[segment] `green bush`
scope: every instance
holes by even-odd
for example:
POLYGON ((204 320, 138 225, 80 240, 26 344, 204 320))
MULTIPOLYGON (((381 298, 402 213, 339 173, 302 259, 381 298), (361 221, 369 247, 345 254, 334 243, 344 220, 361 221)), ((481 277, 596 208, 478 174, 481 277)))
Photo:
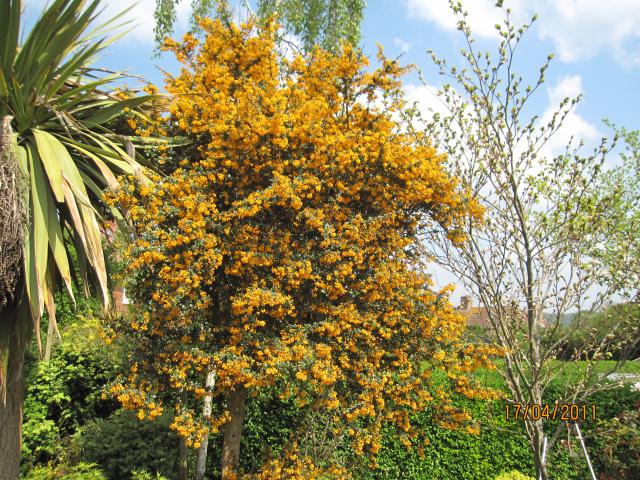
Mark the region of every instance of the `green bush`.
POLYGON ((113 377, 112 364, 100 353, 89 350, 81 351, 63 344, 57 349, 56 354, 48 363, 41 362, 31 363, 28 367, 26 378, 27 385, 24 406, 22 461, 24 467, 53 462, 61 461, 66 440, 80 426, 92 419, 108 417, 118 407, 113 400, 101 398, 102 389, 113 377))
POLYGON ((64 467, 60 466, 54 469, 52 466, 40 467, 35 468, 30 471, 25 478, 25 480, 106 480, 100 469, 94 464, 81 463, 72 467, 64 467))
MULTIPOLYGON (((256 397, 249 397, 241 442, 241 456, 240 460, 241 468, 246 472, 251 472, 256 470, 269 458, 277 457, 300 421, 303 413, 295 404, 294 399, 284 400, 279 398, 277 388, 260 391, 256 397)), ((207 470, 215 479, 221 476, 220 461, 222 449, 222 432, 217 433, 219 434, 210 436, 207 460, 207 470)))
POLYGON ((637 336, 640 329, 640 306, 630 303, 612 306, 602 311, 582 315, 579 324, 577 318, 573 319, 570 325, 562 327, 554 337, 546 340, 553 341, 561 336, 568 335, 557 355, 559 359, 582 358, 592 358, 595 346, 607 345, 606 351, 610 354, 610 359, 617 360, 622 358, 635 359, 640 357, 640 345, 633 341, 637 336))
POLYGON ((139 420, 133 412, 120 410, 108 418, 89 421, 74 436, 72 446, 73 456, 80 461, 96 463, 100 466, 108 479, 113 480, 131 479, 133 470, 159 473, 169 478, 178 478, 178 459, 179 443, 176 434, 170 430, 166 421, 161 417, 153 422, 139 420))
POLYGON ((603 477, 621 480, 630 480, 640 478, 640 402, 635 409, 626 411, 609 420, 601 420, 592 434, 589 442, 591 451, 598 453, 594 457, 594 466, 603 477))
POLYGON ((497 476, 494 480, 535 480, 534 477, 528 476, 519 472, 520 471, 511 471, 509 472, 505 472, 497 476))
POLYGON ((167 478, 158 473, 155 474, 157 475, 153 475, 146 471, 141 471, 135 470, 133 471, 132 472, 132 480, 167 480, 167 478))
MULTIPOLYGON (((134 413, 117 410, 115 401, 101 399, 102 388, 113 379, 122 353, 95 340, 99 327, 87 320, 68 322, 64 332, 65 342, 56 349, 54 357, 48 364, 31 362, 28 369, 24 427, 23 468, 50 463, 54 466, 32 469, 27 478, 32 480, 66 478, 73 479, 148 480, 158 473, 170 479, 178 477, 178 440, 163 421, 152 423, 138 420, 134 413), (72 461, 96 463, 104 473, 75 470, 60 466, 72 461)), ((359 467, 354 476, 361 479, 454 480, 492 479, 503 472, 519 471, 529 475, 533 474, 532 456, 525 436, 523 422, 505 421, 503 401, 487 402, 458 399, 458 405, 466 407, 481 426, 481 434, 475 435, 440 428, 429 411, 415 416, 415 420, 422 431, 424 455, 420 455, 417 449, 407 450, 392 427, 385 428, 382 448, 378 454, 378 469, 359 467)), ((241 465, 246 472, 252 472, 269 457, 277 457, 303 416, 293 401, 281 401, 275 390, 262 392, 249 400, 242 442, 241 465)), ((630 425, 614 430, 622 423, 605 423, 583 422, 583 432, 588 440, 591 458, 599 473, 621 472, 617 478, 637 478, 620 475, 637 467, 621 464, 639 457, 630 425)), ((570 480, 587 478, 586 465, 580 450, 559 442, 549 454, 551 478, 570 480)), ((598 405, 598 419, 605 421, 634 409, 640 394, 625 388, 600 392, 588 401, 598 405)), ((211 436, 207 472, 219 479, 219 462, 221 450, 221 435, 211 436)), ((487 386, 502 388, 502 381, 494 371, 477 372, 477 378, 487 386)), ((564 377, 545 392, 545 401, 552 404, 566 381, 564 377)), ((354 458, 344 464, 363 464, 354 458)), ((191 450, 189 462, 193 463, 195 452, 191 450)))
POLYGON ((362 472, 359 478, 368 479, 393 479, 400 478, 410 480, 472 480, 493 478, 501 472, 518 469, 533 473, 532 457, 526 440, 519 429, 520 425, 505 420, 501 402, 486 403, 460 400, 459 404, 464 404, 481 425, 480 435, 471 435, 461 431, 440 428, 430 412, 418 414, 414 419, 420 427, 424 440, 423 455, 416 449, 408 449, 400 442, 394 429, 388 428, 385 432, 382 447, 377 458, 378 468, 362 472))

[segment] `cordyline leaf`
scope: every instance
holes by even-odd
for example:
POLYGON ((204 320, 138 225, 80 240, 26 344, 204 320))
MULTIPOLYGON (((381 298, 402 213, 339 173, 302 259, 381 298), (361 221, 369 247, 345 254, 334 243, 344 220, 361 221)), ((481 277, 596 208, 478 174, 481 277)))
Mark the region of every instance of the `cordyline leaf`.
POLYGON ((95 271, 102 294, 103 298, 103 304, 106 308, 110 305, 110 301, 108 289, 107 275, 103 251, 101 241, 101 235, 99 226, 94 209, 81 205, 80 210, 82 214, 84 230, 87 243, 87 258, 95 271))
POLYGON ((83 154, 87 152, 100 156, 105 162, 107 162, 120 171, 127 174, 133 174, 133 169, 130 163, 121 159, 119 155, 110 150, 85 144, 68 139, 60 139, 67 146, 83 154))
POLYGON ((62 187, 65 199, 65 202, 69 210, 71 218, 71 222, 76 234, 80 239, 82 249, 79 250, 83 252, 87 250, 87 242, 85 236, 80 213, 72 189, 64 177, 62 183, 62 187))
POLYGON ((49 161, 54 162, 58 165, 60 170, 71 184, 73 188, 75 196, 86 205, 91 205, 89 198, 78 169, 68 151, 65 147, 56 137, 45 131, 34 129, 32 131, 37 143, 39 153, 41 157, 47 157, 49 161))
MULTIPOLYGON (((61 340, 61 336, 57 325, 56 314, 56 308, 54 299, 55 283, 53 276, 53 267, 48 270, 46 281, 45 302, 46 309, 48 316, 48 321, 58 339, 61 340)), ((53 340, 48 337, 47 342, 53 340)), ((50 345, 47 345, 47 349, 50 349, 50 345)))
POLYGON ((122 114, 123 108, 135 108, 147 103, 156 96, 151 95, 146 95, 116 102, 109 106, 101 109, 94 114, 82 120, 88 126, 101 125, 122 114))
POLYGON ((0 70, 0 98, 7 97, 9 94, 8 86, 6 80, 5 76, 4 71, 0 70))
POLYGON ((36 130, 34 132, 40 158, 43 164, 53 193, 57 202, 63 202, 64 198, 61 186, 62 178, 62 170, 59 162, 51 148, 47 139, 36 130))
POLYGON ((7 85, 2 80, 4 73, 12 69, 13 62, 16 54, 19 36, 20 18, 20 0, 4 0, 0 6, 0 34, 2 37, 2 46, 0 49, 0 96, 4 96, 2 93, 2 84, 7 85))
MULTIPOLYGON (((40 319, 43 311, 45 280, 48 252, 48 235, 45 217, 48 216, 49 202, 48 188, 40 162, 37 151, 32 145, 28 145, 28 154, 31 182, 31 227, 28 241, 25 247, 25 259, 29 257, 29 263, 26 268, 29 279, 27 286, 30 296, 30 302, 35 329, 38 335, 40 319)), ((38 336, 38 346, 41 351, 41 343, 38 336)))
POLYGON ((71 298, 75 301, 72 289, 71 280, 70 268, 68 260, 66 246, 65 246, 57 210, 53 204, 48 212, 47 223, 46 228, 49 233, 49 244, 54 257, 55 266, 60 274, 71 298))
MULTIPOLYGON (((109 188, 114 189, 118 187, 118 182, 114 174, 98 155, 95 154, 84 148, 77 145, 72 146, 72 148, 85 155, 91 159, 95 163, 99 170, 101 174, 104 178, 109 188)), ((126 162, 122 162, 128 165, 126 162)))

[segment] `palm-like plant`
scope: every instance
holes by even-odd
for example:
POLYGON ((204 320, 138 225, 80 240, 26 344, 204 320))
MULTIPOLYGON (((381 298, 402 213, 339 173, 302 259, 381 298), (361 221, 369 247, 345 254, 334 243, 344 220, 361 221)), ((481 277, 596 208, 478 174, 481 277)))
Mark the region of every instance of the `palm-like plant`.
MULTIPOLYGON (((149 95, 127 99, 117 97, 109 87, 121 74, 107 74, 90 66, 97 54, 118 37, 100 37, 111 31, 120 16, 94 29, 89 28, 99 12, 99 0, 94 0, 85 6, 85 0, 55 0, 42 14, 23 43, 18 45, 22 4, 21 0, 3 0, 0 4, 0 118, 13 129, 12 141, 5 144, 2 158, 13 155, 28 186, 24 200, 29 216, 29 226, 24 243, 24 270, 17 297, 23 299, 14 310, 0 312, 0 381, 7 390, 7 397, 11 397, 12 381, 21 379, 21 360, 32 322, 39 343, 40 317, 46 310, 51 327, 55 328, 54 291, 63 284, 72 296, 71 251, 75 251, 81 284, 86 288, 91 283, 96 285, 106 307, 109 303, 105 262, 101 243, 99 206, 104 188, 116 186, 116 174, 139 172, 139 165, 127 140, 111 132, 105 125, 128 108, 135 109, 151 99, 149 95)), ((11 400, 7 398, 4 406, 0 396, 0 423, 4 423, 11 400)), ((2 427, 0 436, 20 434, 6 423, 2 427)), ((0 438, 0 458, 14 456, 2 451, 4 440, 0 438)), ((0 471, 14 468, 0 461, 0 471)))

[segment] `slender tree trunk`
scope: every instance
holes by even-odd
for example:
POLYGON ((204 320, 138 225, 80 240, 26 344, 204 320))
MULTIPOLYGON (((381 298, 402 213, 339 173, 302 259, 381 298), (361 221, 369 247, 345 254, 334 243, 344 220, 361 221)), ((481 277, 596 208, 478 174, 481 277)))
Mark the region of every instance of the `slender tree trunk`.
POLYGON ((7 361, 7 371, 1 375, 2 391, 0 398, 0 480, 18 480, 21 454, 22 418, 22 407, 24 395, 24 386, 23 367, 25 350, 30 331, 30 324, 25 312, 19 307, 10 314, 6 312, 0 312, 0 359, 7 361))
POLYGON ((247 391, 245 387, 242 386, 228 392, 227 397, 227 402, 229 411, 231 418, 225 426, 224 433, 222 457, 221 465, 222 469, 222 480, 234 479, 239 466, 240 450, 240 442, 245 414, 247 391))
POLYGON ((185 438, 181 436, 179 438, 179 480, 188 480, 188 451, 185 438))
MULTIPOLYGON (((196 471, 195 480, 203 480, 206 470, 206 466, 209 436, 207 435, 203 440, 198 449, 196 463, 196 471)), ((211 416, 212 408, 212 398, 211 393, 215 385, 215 381, 216 377, 215 370, 210 370, 207 375, 205 384, 207 395, 204 400, 203 415, 206 418, 211 416)))
POLYGON ((536 472, 536 479, 548 480, 547 459, 544 450, 545 449, 544 442, 544 431, 542 421, 539 420, 534 422, 534 432, 533 443, 534 457, 536 472))
MULTIPOLYGON (((548 480, 547 462, 545 452, 545 447, 544 443, 545 433, 544 424, 542 419, 530 419, 532 436, 531 441, 533 449, 536 472, 536 479, 548 480)), ((542 389, 539 381, 537 381, 533 383, 531 393, 531 405, 542 405, 542 389)), ((538 374, 539 370, 534 373, 538 374)))
POLYGON ((22 250, 24 239, 24 224, 22 198, 18 180, 19 174, 11 151, 12 133, 11 124, 12 116, 6 115, 0 119, 0 248, 0 260, 0 480, 17 480, 19 476, 22 426, 22 407, 24 394, 23 362, 27 342, 31 333, 31 321, 28 303, 23 297, 24 283, 22 250))

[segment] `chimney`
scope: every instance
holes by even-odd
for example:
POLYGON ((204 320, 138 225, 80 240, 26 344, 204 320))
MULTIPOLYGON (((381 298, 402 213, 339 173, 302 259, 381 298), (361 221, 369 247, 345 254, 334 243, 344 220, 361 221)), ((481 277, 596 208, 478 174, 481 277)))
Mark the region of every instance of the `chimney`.
POLYGON ((124 288, 122 287, 115 287, 112 292, 114 303, 115 311, 118 313, 123 313, 126 309, 126 305, 128 304, 128 300, 125 295, 124 288))
POLYGON ((471 297, 466 295, 461 297, 460 302, 460 309, 464 311, 468 311, 471 309, 472 305, 471 297))

